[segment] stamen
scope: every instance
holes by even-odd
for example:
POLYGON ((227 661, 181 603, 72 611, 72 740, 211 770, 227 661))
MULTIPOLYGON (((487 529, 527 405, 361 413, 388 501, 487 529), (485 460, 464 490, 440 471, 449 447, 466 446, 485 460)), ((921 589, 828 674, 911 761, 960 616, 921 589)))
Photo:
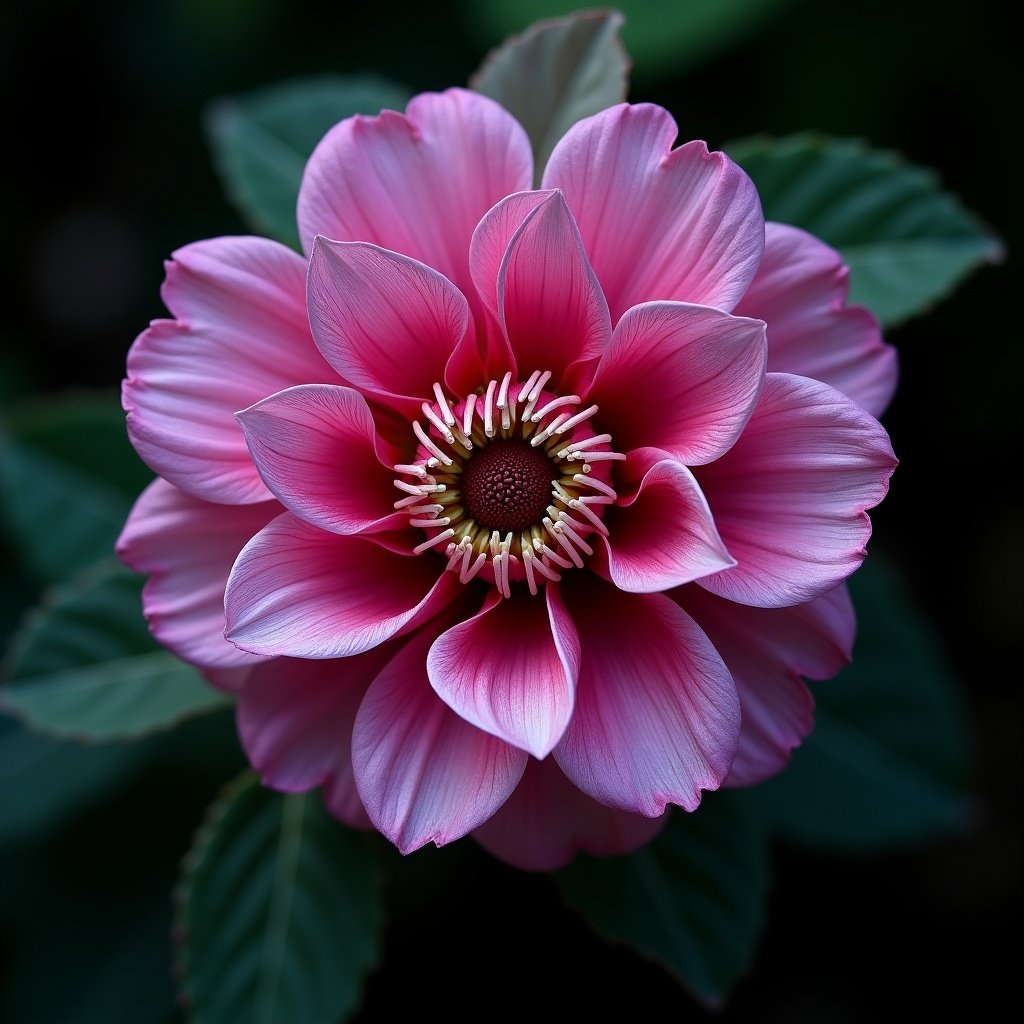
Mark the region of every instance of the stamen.
POLYGON ((567 405, 578 405, 582 399, 575 395, 569 395, 554 398, 531 415, 530 418, 533 422, 539 422, 547 414, 557 408, 563 407, 567 405))
POLYGON ((421 409, 424 415, 445 438, 449 444, 454 444, 455 438, 451 431, 438 414, 433 411, 427 402, 422 402, 421 409))
MULTIPOLYGON (((547 425, 539 431, 531 438, 530 443, 533 446, 537 446, 547 440, 556 427, 566 418, 567 414, 562 413, 558 416, 547 425)), ((536 419, 536 415, 530 419, 536 419)))
POLYGON ((579 549, 589 556, 593 554, 593 550, 573 528, 583 525, 570 518, 566 512, 557 512, 559 518, 555 525, 555 530, 564 530, 579 549))
POLYGON ((550 379, 552 375, 551 371, 544 371, 536 381, 529 393, 527 403, 523 411, 523 421, 529 419, 544 387, 550 379))
POLYGON ((434 537, 420 544, 413 548, 413 552, 418 554, 447 541, 455 535, 455 530, 450 528, 443 531, 434 537))
POLYGON ((598 405, 592 405, 587 409, 574 415, 560 424, 554 432, 560 434, 577 426, 595 414, 598 410, 598 405))
POLYGON ((599 532, 608 537, 609 532, 607 527, 599 517, 585 504, 578 500, 572 500, 569 504, 574 510, 583 514, 599 532))
POLYGON ((573 563, 578 568, 582 568, 584 564, 577 550, 563 531, 557 528, 550 518, 545 517, 543 524, 554 540, 566 551, 573 563))
POLYGON ((460 572, 460 581, 465 584, 475 577, 486 562, 487 556, 485 552, 481 552, 477 557, 473 563, 469 566, 469 557, 473 550, 471 546, 467 546, 462 569, 460 572))
POLYGON ((394 467, 395 471, 412 475, 422 478, 427 476, 426 470, 423 465, 405 464, 396 464, 394 467))
POLYGON ((538 592, 537 584, 534 574, 534 566, 535 558, 529 548, 524 548, 522 553, 523 555, 523 565, 530 594, 536 596, 538 592))
POLYGON ((617 492, 607 484, 582 472, 582 474, 574 474, 573 481, 590 487, 613 499, 617 499, 617 492))
POLYGON ((445 423, 450 427, 456 424, 456 419, 453 413, 446 397, 443 392, 440 383, 436 382, 433 385, 433 392, 435 396, 436 403, 444 418, 445 423))
MULTIPOLYGON (((583 453, 575 452, 568 456, 569 460, 577 460, 585 457, 592 462, 605 461, 624 461, 628 458, 625 454, 614 452, 589 452, 583 453)), ((585 465, 584 470, 589 470, 590 467, 585 465)))
POLYGON ((556 582, 561 579, 561 575, 556 571, 539 559, 535 559, 534 566, 535 570, 548 579, 556 582))
POLYGON ((611 442, 611 434, 599 434, 573 442, 557 452, 557 457, 561 458, 572 457, 579 457, 579 453, 596 445, 611 442))
POLYGON ((470 438, 472 431, 472 423, 474 411, 477 403, 477 394, 470 394, 467 399, 466 407, 463 414, 463 431, 466 436, 470 438))
POLYGON ((529 392, 541 375, 540 371, 535 370, 530 376, 525 384, 519 389, 518 401, 525 401, 529 392))
POLYGON ((508 400, 508 395, 509 385, 511 381, 511 373, 509 370, 504 376, 498 391, 497 402, 497 407, 502 410, 502 429, 508 431, 511 427, 511 418, 508 400))
POLYGON ((451 521, 449 517, 441 518, 427 518, 423 519, 415 518, 410 518, 410 525, 415 527, 426 528, 436 526, 447 526, 451 521))
POLYGON ((552 549, 549 545, 545 544, 541 546, 541 552, 551 561, 562 568, 568 569, 573 567, 573 562, 565 558, 552 549))
POLYGON ((415 495, 417 501, 426 494, 442 492, 446 490, 446 486, 442 484, 422 484, 418 486, 412 485, 400 480, 394 480, 393 483, 395 487, 411 495, 415 495))
POLYGON ((446 466, 452 466, 453 460, 442 451, 425 432, 417 420, 412 423, 414 433, 426 449, 439 459, 440 462, 446 466))
POLYGON ((484 430, 485 434, 489 437, 494 437, 495 431, 493 424, 493 403, 497 382, 492 379, 488 384, 484 398, 484 410, 483 414, 484 430))

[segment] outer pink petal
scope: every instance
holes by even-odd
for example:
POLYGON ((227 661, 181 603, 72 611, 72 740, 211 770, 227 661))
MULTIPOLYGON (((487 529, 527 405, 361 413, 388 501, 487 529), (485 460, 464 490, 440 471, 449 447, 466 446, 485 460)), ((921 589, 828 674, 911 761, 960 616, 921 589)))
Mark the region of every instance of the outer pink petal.
POLYGON ((593 577, 582 584, 562 588, 579 633, 582 655, 575 710, 569 728, 553 754, 564 772, 583 791, 604 804, 650 817, 661 815, 669 802, 693 811, 699 803, 701 790, 718 788, 727 775, 735 753, 740 723, 739 701, 729 672, 707 637, 678 605, 662 594, 644 595, 625 594, 593 577))
POLYGON ((353 762, 359 794, 374 825, 405 854, 432 841, 439 846, 455 840, 486 821, 511 794, 522 775, 528 755, 463 720, 436 696, 427 678, 425 665, 428 647, 436 634, 425 630, 411 639, 372 684, 357 714, 353 739, 353 762))
POLYGON ((344 535, 395 525, 393 471, 387 467, 370 410, 361 394, 347 387, 331 385, 310 385, 291 388, 236 414, 246 436, 252 457, 268 487, 290 511, 316 526, 344 535))
POLYGON ((778 607, 807 602, 838 586, 862 563, 871 527, 866 511, 884 498, 896 461, 885 429, 858 405, 830 386, 806 378, 769 373, 758 406, 738 442, 722 459, 698 469, 697 475, 723 539, 738 566, 700 580, 701 585, 724 598, 755 606, 778 607))
POLYGON ((122 391, 129 433, 138 452, 158 474, 197 497, 211 501, 237 503, 264 501, 271 497, 251 461, 234 413, 281 389, 299 383, 336 381, 336 376, 312 344, 305 307, 305 261, 286 247, 261 238, 221 238, 196 243, 177 251, 168 264, 163 296, 176 321, 156 321, 137 339, 128 356, 128 375, 122 391))
POLYGON ((469 243, 478 221, 494 204, 507 195, 531 187, 532 160, 529 142, 520 124, 495 102, 479 94, 454 88, 442 94, 422 94, 411 101, 404 116, 387 110, 377 117, 352 117, 335 126, 316 148, 307 165, 298 200, 298 227, 307 252, 317 233, 338 240, 367 241, 414 258, 440 271, 469 295, 472 286, 468 263, 469 243))
POLYGON ((287 512, 275 519, 243 549, 228 580, 225 603, 228 638, 243 649, 256 653, 318 659, 346 657, 367 651, 443 608, 464 588, 451 573, 438 572, 440 563, 428 557, 408 557, 368 540, 329 533, 308 524, 287 512))
POLYGON ((734 566, 736 562, 723 543, 706 500, 692 474, 685 466, 655 449, 641 449, 630 453, 627 473, 640 480, 636 491, 618 506, 607 508, 605 519, 609 534, 603 545, 605 557, 597 562, 604 574, 624 591, 647 593, 661 591, 734 566))
POLYGON ((517 589, 510 599, 489 598, 481 612, 446 631, 434 642, 427 659, 427 673, 437 694, 464 720, 539 758, 546 757, 565 731, 571 717, 578 664, 578 640, 554 586, 548 587, 548 604, 555 602, 555 614, 549 614, 546 604, 517 589), (559 630, 561 642, 557 644, 552 630, 559 630))
POLYGON ((752 284, 734 312, 767 320, 769 342, 768 371, 793 373, 821 380, 844 392, 877 417, 885 410, 895 390, 898 374, 896 350, 883 342, 878 322, 866 308, 846 306, 849 272, 840 254, 810 234, 789 225, 767 223, 764 256, 752 284))
POLYGON ((626 312, 617 325, 609 347, 600 360, 585 402, 599 404, 601 429, 610 432, 619 451, 648 446, 660 448, 689 465, 699 465, 721 456, 735 442, 752 412, 763 383, 767 348, 763 322, 735 317, 710 308, 679 303, 658 302, 636 306, 626 312))
POLYGON ((393 645, 388 644, 346 659, 319 661, 277 658, 253 671, 242 692, 237 709, 238 732, 250 762, 266 785, 282 792, 304 792, 323 784, 330 788, 324 793, 332 814, 353 827, 366 827, 370 824, 355 787, 351 756, 353 726, 359 705, 370 683, 395 653, 393 645))
POLYGON ((666 110, 650 104, 618 105, 576 123, 556 145, 543 176, 543 188, 561 187, 580 227, 583 242, 616 321, 627 308, 650 299, 679 300, 731 310, 749 286, 761 257, 765 225, 756 189, 746 174, 723 153, 709 153, 704 142, 690 142, 672 151, 678 128, 666 110))
POLYGON ((115 547, 120 558, 135 571, 151 575, 143 591, 144 612, 155 637, 178 656, 206 669, 227 669, 254 664, 263 659, 239 650, 224 639, 224 590, 233 563, 242 547, 281 510, 274 500, 253 505, 218 505, 201 501, 159 479, 149 485, 136 502, 115 547))
POLYGON ((432 396, 432 384, 441 380, 450 355, 470 329, 471 320, 466 299, 452 283, 436 271, 410 258, 363 243, 341 243, 318 237, 310 258, 308 285, 309 322, 317 345, 327 360, 347 382, 405 414, 418 416, 422 402, 432 396))
POLYGON ((674 592, 671 596, 689 612, 713 642, 732 673, 739 692, 742 717, 739 746, 726 786, 752 785, 776 774, 786 765, 793 750, 813 728, 813 700, 801 677, 824 679, 833 676, 850 661, 855 629, 854 609, 844 585, 815 600, 792 608, 774 609, 751 608, 718 598, 693 585, 674 592))
POLYGON ((492 817, 473 833, 474 838, 492 854, 521 869, 540 871, 556 870, 568 864, 579 851, 601 856, 614 856, 631 852, 646 844, 658 834, 666 821, 666 815, 651 818, 608 807, 590 798, 570 783, 553 759, 531 760, 521 781, 510 798, 492 817))
POLYGON ((566 369, 575 362, 597 356, 606 348, 611 336, 611 324, 606 301, 583 248, 579 232, 561 193, 553 192, 528 215, 511 238, 498 271, 497 292, 500 323, 514 355, 520 378, 525 379, 535 370, 553 370, 556 380, 563 378, 566 369))

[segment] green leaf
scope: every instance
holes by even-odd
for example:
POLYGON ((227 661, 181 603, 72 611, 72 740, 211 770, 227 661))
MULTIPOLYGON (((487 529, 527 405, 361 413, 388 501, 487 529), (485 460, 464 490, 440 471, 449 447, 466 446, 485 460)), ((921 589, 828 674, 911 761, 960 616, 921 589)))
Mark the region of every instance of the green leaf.
MULTIPOLYGON (((638 71, 646 77, 660 73, 677 76, 704 63, 732 45, 754 34, 773 17, 793 4, 796 0, 673 0, 617 0, 614 6, 626 17, 623 39, 628 50, 636 60, 638 71)), ((539 19, 572 13, 580 4, 573 0, 464 0, 465 13, 488 39, 501 38, 539 19)))
POLYGON ((560 19, 539 22, 493 51, 469 83, 474 89, 498 101, 525 127, 533 149, 535 165, 535 185, 539 186, 542 173, 556 141, 577 121, 625 99, 628 87, 629 60, 618 37, 624 19, 616 11, 583 11, 560 19))
POLYGON ((108 558, 135 497, 153 476, 133 452, 125 432, 124 414, 115 395, 105 396, 74 396, 37 403, 9 413, 0 427, 0 521, 26 569, 42 582, 63 582, 100 560, 108 558))
POLYGON ((765 841, 753 817, 745 813, 741 801, 732 792, 706 794, 699 810, 691 815, 674 809, 661 836, 634 854, 617 858, 580 857, 556 876, 567 902, 605 939, 625 944, 665 967, 705 1003, 718 1006, 751 963, 764 924, 768 877, 768 861, 765 841))
POLYGON ((214 160, 230 199, 255 230, 266 233, 295 248, 299 248, 296 220, 296 203, 304 167, 312 151, 328 129, 341 120, 357 113, 374 114, 385 108, 403 110, 411 94, 406 88, 374 75, 355 76, 327 76, 295 80, 243 95, 216 100, 208 109, 205 122, 214 160))
POLYGON ((852 664, 833 680, 813 685, 817 706, 815 728, 780 776, 749 792, 749 798, 761 807, 771 828, 783 838, 829 850, 871 852, 947 833, 962 826, 970 809, 965 795, 969 744, 965 724, 969 720, 956 679, 952 676, 934 628, 920 613, 895 572, 874 553, 849 583, 858 612, 859 630, 852 664))
POLYGON ((755 138, 728 144, 727 151, 752 177, 759 190, 766 218, 802 227, 839 249, 850 268, 850 301, 870 308, 885 326, 891 326, 925 310, 950 292, 961 279, 985 262, 996 262, 1003 256, 1000 242, 951 194, 943 190, 933 172, 905 163, 897 154, 871 149, 859 140, 828 139, 799 135, 777 139, 755 138))
POLYGON ((228 698, 205 683, 193 669, 159 647, 150 636, 141 614, 141 579, 115 565, 99 575, 53 592, 49 601, 31 616, 13 645, 8 683, 0 691, 0 706, 39 731, 54 737, 99 741, 135 738, 223 706, 228 698))
POLYGON ((197 838, 185 864, 178 900, 178 927, 184 941, 179 956, 183 993, 196 1024, 273 1024, 280 1021, 332 1024, 350 1015, 358 1004, 363 976, 377 961, 381 918, 370 851, 363 836, 330 819, 317 794, 283 796, 263 788, 249 772, 226 791, 197 838))

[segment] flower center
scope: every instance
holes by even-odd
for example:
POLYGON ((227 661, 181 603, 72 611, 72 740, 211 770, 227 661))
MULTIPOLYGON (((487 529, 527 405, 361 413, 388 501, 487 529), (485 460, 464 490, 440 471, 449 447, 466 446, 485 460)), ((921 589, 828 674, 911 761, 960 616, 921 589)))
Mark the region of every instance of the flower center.
POLYGON ((610 449, 611 435, 595 433, 590 422, 599 409, 594 405, 582 410, 579 395, 558 396, 544 389, 552 373, 535 371, 525 382, 512 383, 510 373, 453 404, 439 383, 433 386, 435 401, 422 403, 424 421, 411 424, 418 443, 414 462, 394 466, 403 479, 394 480, 403 495, 394 505, 409 512, 411 525, 425 531, 428 538, 413 551, 442 550, 449 560, 446 567, 466 583, 477 577, 493 582, 503 596, 510 596, 510 582, 523 580, 533 595, 545 580, 558 581, 563 570, 582 566, 584 557, 594 553, 586 538, 595 533, 608 534, 602 511, 618 497, 611 483, 611 464, 626 457, 610 449))
POLYGON ((479 523, 501 532, 521 531, 542 520, 551 501, 553 482, 558 472, 545 454, 522 440, 503 439, 495 441, 468 459, 463 469, 462 480, 463 501, 468 514, 479 523))

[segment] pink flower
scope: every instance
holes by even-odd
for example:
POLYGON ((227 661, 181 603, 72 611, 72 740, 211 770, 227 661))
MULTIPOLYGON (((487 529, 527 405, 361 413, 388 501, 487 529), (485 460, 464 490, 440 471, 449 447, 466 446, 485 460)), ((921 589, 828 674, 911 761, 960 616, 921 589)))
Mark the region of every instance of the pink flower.
POLYGON ((556 868, 580 850, 614 854, 640 846, 658 831, 669 803, 694 810, 704 790, 755 782, 777 772, 812 726, 812 702, 801 676, 828 678, 848 659, 855 623, 843 582, 862 562, 870 529, 866 511, 883 497, 896 460, 877 419, 895 388, 895 359, 866 310, 845 307, 846 271, 836 253, 800 230, 764 222, 754 185, 731 160, 696 141, 672 150, 677 126, 661 107, 620 105, 577 124, 557 146, 536 192, 526 134, 506 111, 477 94, 456 90, 414 98, 406 113, 350 118, 330 131, 308 163, 297 214, 308 260, 269 240, 227 237, 186 246, 169 262, 163 295, 174 319, 154 322, 132 347, 123 397, 133 444, 160 477, 139 499, 118 546, 125 562, 148 574, 144 608, 156 637, 238 696, 238 727, 250 760, 270 787, 292 792, 321 785, 332 813, 355 826, 371 823, 405 851, 473 833, 487 849, 524 868, 556 868))

